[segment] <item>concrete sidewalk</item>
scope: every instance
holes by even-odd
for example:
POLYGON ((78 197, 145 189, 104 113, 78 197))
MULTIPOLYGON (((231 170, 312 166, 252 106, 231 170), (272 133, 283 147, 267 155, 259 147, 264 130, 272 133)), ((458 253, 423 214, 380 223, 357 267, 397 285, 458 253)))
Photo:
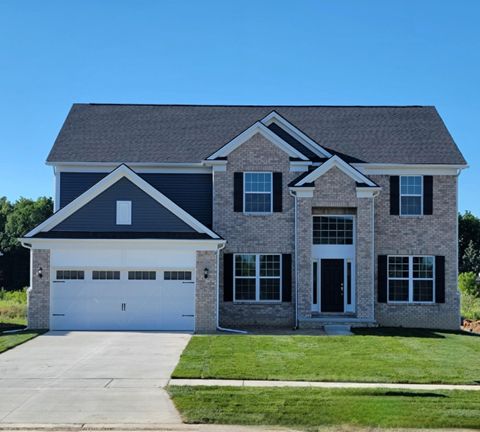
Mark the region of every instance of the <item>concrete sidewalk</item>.
POLYGON ((413 384, 391 383, 372 383, 350 382, 323 382, 301 381, 281 381, 259 380, 243 380, 199 379, 170 379, 168 384, 172 386, 202 386, 247 387, 301 387, 324 388, 361 389, 373 389, 378 388, 412 390, 459 390, 480 391, 480 385, 460 385, 438 384, 413 384))

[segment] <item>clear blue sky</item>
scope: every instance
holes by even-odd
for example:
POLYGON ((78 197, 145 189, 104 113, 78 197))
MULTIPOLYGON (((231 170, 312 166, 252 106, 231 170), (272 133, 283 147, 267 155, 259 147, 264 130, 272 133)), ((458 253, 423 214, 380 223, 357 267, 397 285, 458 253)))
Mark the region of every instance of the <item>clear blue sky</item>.
POLYGON ((78 0, 45 1, 0 0, 0 193, 15 201, 19 196, 34 197, 53 194, 53 170, 43 164, 72 102, 249 104, 315 104, 400 105, 423 104, 436 106, 471 167, 462 174, 460 184, 460 210, 469 209, 480 216, 480 142, 480 1, 402 0, 330 0, 252 1, 78 0))

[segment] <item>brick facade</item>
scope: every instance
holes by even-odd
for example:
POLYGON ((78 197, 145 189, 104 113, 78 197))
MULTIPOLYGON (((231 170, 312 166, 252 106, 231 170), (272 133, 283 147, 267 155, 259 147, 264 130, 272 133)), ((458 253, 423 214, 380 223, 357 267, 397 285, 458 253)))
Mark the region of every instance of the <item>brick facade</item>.
POLYGON ((28 300, 28 327, 32 329, 48 329, 50 324, 49 322, 50 312, 50 250, 46 249, 31 249, 31 285, 27 292, 28 300), (42 268, 42 277, 39 277, 37 273, 40 268, 42 268))
MULTIPOLYGON (((228 240, 224 253, 288 253, 294 255, 294 198, 289 194, 288 183, 297 177, 300 173, 296 172, 290 173, 290 164, 288 155, 261 135, 256 134, 229 155, 226 172, 214 172, 214 193, 213 226, 216 233, 228 240), (283 185, 283 212, 264 216, 248 215, 238 212, 234 212, 233 201, 233 172, 258 171, 281 172, 283 185)), ((278 325, 289 326, 294 324, 294 292, 292 292, 292 302, 278 304, 259 303, 223 302, 223 258, 220 265, 220 290, 221 294, 220 317, 221 325, 227 327, 238 327, 252 325, 262 325, 267 326, 278 325)))
MULTIPOLYGON (((459 299, 457 291, 456 206, 456 176, 434 176, 434 215, 411 218, 389 215, 389 176, 370 176, 382 189, 378 197, 357 198, 356 182, 337 168, 332 168, 315 182, 313 197, 298 198, 297 207, 299 321, 312 319, 311 307, 312 277, 311 273, 312 251, 312 212, 348 208, 356 215, 356 288, 354 320, 364 323, 376 323, 387 326, 459 328, 459 299), (389 304, 377 302, 377 256, 385 254, 418 254, 445 255, 446 300, 444 304, 389 304)), ((291 253, 293 266, 295 268, 294 243, 294 199, 289 195, 287 184, 299 176, 299 172, 290 172, 288 156, 258 133, 234 151, 228 157, 226 172, 214 172, 214 194, 213 227, 227 242, 225 253, 291 253), (283 173, 283 212, 264 216, 253 216, 233 211, 233 172, 270 171, 283 173)), ((294 324, 295 310, 295 293, 293 288, 292 302, 277 304, 230 302, 223 302, 223 259, 220 268, 220 321, 222 326, 237 327, 252 325, 285 326, 294 324)))
POLYGON ((217 294, 216 287, 217 274, 216 261, 216 251, 196 251, 196 283, 195 306, 195 333, 211 333, 216 331, 217 322, 216 309, 217 300, 216 295, 217 294), (204 269, 208 269, 208 278, 205 278, 204 269))
MULTIPOLYGON (((433 214, 416 217, 403 217, 390 214, 390 185, 388 176, 369 176, 382 187, 381 195, 375 201, 375 250, 377 255, 399 254, 414 255, 440 255, 445 256, 445 303, 437 304, 399 304, 377 303, 376 308, 376 319, 380 325, 389 326, 420 327, 458 329, 460 324, 460 314, 459 297, 457 289, 457 207, 456 203, 457 177, 453 176, 433 176, 433 214)), ((377 286, 375 292, 377 296, 377 286)))

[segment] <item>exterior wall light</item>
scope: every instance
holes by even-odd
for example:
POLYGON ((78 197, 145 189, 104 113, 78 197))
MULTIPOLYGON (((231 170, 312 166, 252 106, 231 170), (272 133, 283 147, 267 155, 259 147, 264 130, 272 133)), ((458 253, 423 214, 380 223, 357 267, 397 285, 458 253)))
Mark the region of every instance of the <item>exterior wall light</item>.
POLYGON ((204 270, 204 278, 207 279, 209 274, 209 270, 210 269, 206 268, 204 270))
POLYGON ((44 277, 43 276, 43 271, 42 267, 39 267, 37 271, 37 276, 40 278, 44 277))

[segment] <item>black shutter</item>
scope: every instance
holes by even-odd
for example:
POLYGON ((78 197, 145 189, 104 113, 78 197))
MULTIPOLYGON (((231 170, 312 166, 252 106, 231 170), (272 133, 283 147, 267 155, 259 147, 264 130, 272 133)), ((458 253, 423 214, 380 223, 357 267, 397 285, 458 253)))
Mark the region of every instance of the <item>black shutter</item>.
POLYGON ((292 302, 292 258, 291 254, 283 254, 282 257, 282 302, 292 302))
POLYGON ((387 263, 387 255, 378 255, 378 279, 377 283, 378 293, 378 303, 386 303, 388 295, 388 286, 387 263))
POLYGON ((274 172, 273 175, 273 212, 282 212, 282 173, 280 172, 274 172))
POLYGON ((433 176, 423 176, 423 213, 426 215, 433 215, 433 176))
POLYGON ((224 301, 229 302, 233 301, 233 254, 229 253, 225 253, 224 256, 223 280, 224 301))
POLYGON ((399 176, 391 176, 390 179, 390 214, 393 215, 399 215, 399 176))
POLYGON ((445 303, 445 256, 435 256, 435 295, 436 303, 445 303))
POLYGON ((243 212, 243 173, 241 172, 235 172, 234 175, 234 212, 243 212))

